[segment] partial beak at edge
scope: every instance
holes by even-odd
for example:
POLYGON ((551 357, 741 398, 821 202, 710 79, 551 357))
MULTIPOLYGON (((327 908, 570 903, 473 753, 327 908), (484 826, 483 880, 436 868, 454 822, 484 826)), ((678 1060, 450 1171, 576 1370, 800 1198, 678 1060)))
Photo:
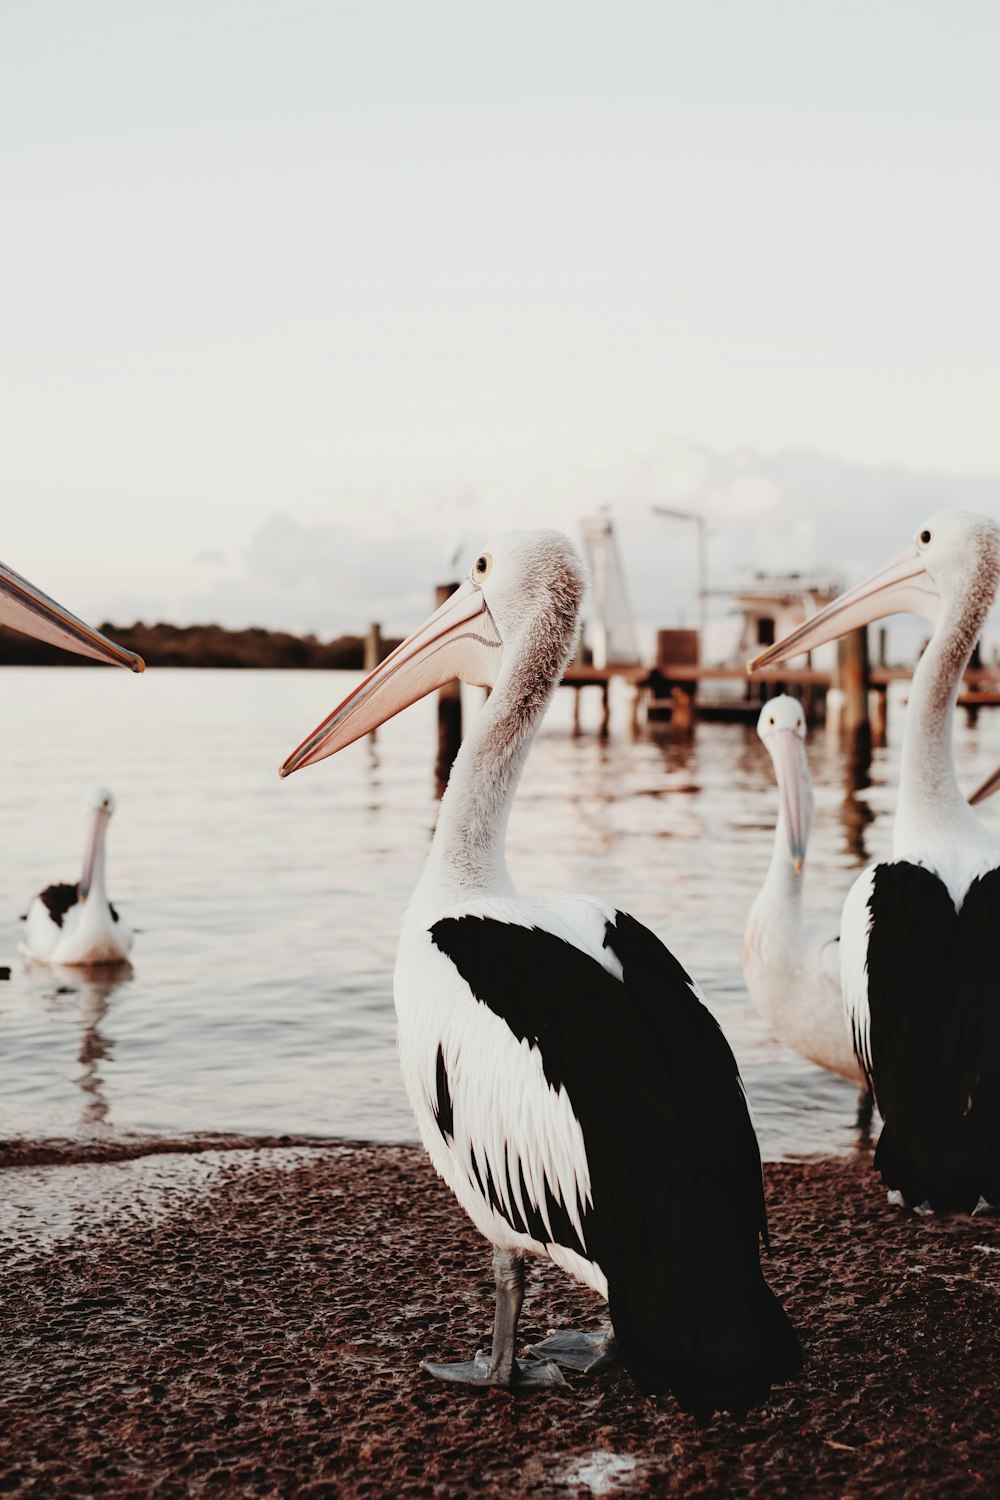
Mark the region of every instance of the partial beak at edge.
POLYGON ((979 786, 968 799, 970 805, 975 805, 989 799, 1000 787, 1000 767, 996 768, 979 786))
POLYGON ((13 570, 0 563, 0 624, 35 638, 105 663, 124 666, 135 672, 142 672, 145 666, 142 658, 120 646, 90 627, 13 570))

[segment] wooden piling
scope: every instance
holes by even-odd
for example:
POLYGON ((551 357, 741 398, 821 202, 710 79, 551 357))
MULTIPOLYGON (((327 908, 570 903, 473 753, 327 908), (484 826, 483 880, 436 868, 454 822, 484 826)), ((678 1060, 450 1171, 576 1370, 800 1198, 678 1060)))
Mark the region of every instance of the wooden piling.
POLYGON ((630 704, 630 735, 633 740, 639 737, 641 724, 642 691, 637 684, 631 689, 630 704))
POLYGON ((871 734, 873 746, 884 747, 887 742, 887 687, 882 684, 872 689, 870 696, 871 734))
POLYGON ((690 688, 676 683, 671 687, 671 711, 670 726, 672 731, 679 735, 689 735, 693 732, 694 720, 694 695, 690 688))
MULTIPOLYGON (((462 742, 462 713, 461 682, 456 679, 438 689, 437 706, 438 741, 435 772, 438 795, 442 794, 447 784, 451 768, 462 742)), ((458 585, 453 583, 436 586, 435 607, 438 607, 448 599, 458 585)))
POLYGON ((369 674, 378 666, 383 657, 383 647, 380 624, 374 621, 369 627, 364 646, 364 671, 369 674))
POLYGON ((849 632, 838 640, 837 674, 844 697, 843 727, 852 752, 863 756, 870 752, 871 732, 869 713, 869 695, 870 677, 867 627, 860 627, 849 632))

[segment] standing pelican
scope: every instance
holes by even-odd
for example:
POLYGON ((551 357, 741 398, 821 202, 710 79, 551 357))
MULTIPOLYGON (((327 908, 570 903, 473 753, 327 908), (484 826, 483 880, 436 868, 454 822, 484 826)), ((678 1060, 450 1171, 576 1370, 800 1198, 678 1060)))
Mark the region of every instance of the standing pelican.
POLYGON ((933 635, 915 670, 905 722, 892 859, 866 868, 847 895, 841 923, 842 986, 854 1047, 885 1121, 875 1160, 895 1200, 939 1210, 973 1210, 981 1200, 1000 1203, 1000 999, 997 988, 1000 897, 1000 848, 967 804, 958 787, 952 750, 952 727, 959 683, 1000 581, 1000 532, 990 520, 963 512, 937 512, 918 529, 914 544, 860 586, 846 593, 752 662, 750 669, 805 652, 848 631, 898 611, 913 612, 933 626, 933 635))
MULTIPOLYGON (((404 922, 394 983, 404 1081, 431 1161, 493 1248, 497 1296, 491 1357, 450 1365, 424 1364, 431 1375, 474 1386, 561 1385, 562 1375, 548 1359, 514 1360, 526 1254, 546 1256, 608 1301, 618 1352, 641 1390, 671 1391, 692 1412, 747 1408, 800 1369, 801 1356, 791 1324, 760 1273, 759 1236, 767 1231, 759 1154, 735 1059, 687 973, 653 934, 612 905, 584 897, 529 899, 519 896, 505 867, 504 844, 510 810, 527 752, 573 648, 584 583, 582 564, 568 540, 552 531, 510 534, 476 558, 470 576, 424 625, 393 652, 284 762, 283 776, 339 750, 455 676, 493 691, 453 766, 431 850, 404 922)), ((563 1334, 532 1351, 578 1368, 591 1368, 602 1347, 598 1336, 563 1334)))
POLYGON ((779 812, 772 854, 765 883, 751 906, 743 944, 742 961, 747 987, 755 1007, 778 1037, 808 1060, 864 1086, 864 1074, 854 1054, 841 995, 839 942, 833 921, 807 922, 802 912, 803 874, 813 815, 813 793, 804 744, 806 725, 800 702, 783 694, 764 703, 756 729, 773 763, 779 790, 779 812))
POLYGON ((96 787, 87 802, 90 817, 81 878, 78 884, 61 883, 49 886, 33 899, 26 917, 25 935, 21 947, 26 956, 61 965, 108 965, 126 962, 133 940, 133 932, 108 899, 105 876, 105 843, 108 824, 116 806, 111 793, 106 787, 96 787))
POLYGON ((141 657, 120 647, 93 629, 11 569, 0 563, 0 624, 25 634, 106 663, 126 666, 136 673, 145 669, 141 657))

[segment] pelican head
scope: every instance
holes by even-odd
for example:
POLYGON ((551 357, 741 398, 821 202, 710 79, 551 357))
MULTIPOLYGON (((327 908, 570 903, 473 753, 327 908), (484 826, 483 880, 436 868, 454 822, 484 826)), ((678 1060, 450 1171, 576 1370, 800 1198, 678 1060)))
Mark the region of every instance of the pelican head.
POLYGON ((115 809, 115 801, 109 789, 103 786, 96 786, 88 796, 86 804, 90 819, 79 890, 81 903, 87 900, 95 880, 95 874, 102 871, 107 825, 115 809))
POLYGON ((584 566, 569 539, 555 531, 509 532, 478 552, 465 580, 419 629, 400 644, 285 761, 278 773, 283 777, 342 749, 432 691, 457 678, 465 683, 491 688, 497 685, 503 664, 530 650, 539 689, 555 680, 564 668, 585 586, 584 566))
POLYGON ((125 666, 136 672, 142 672, 145 667, 141 657, 120 647, 93 629, 11 569, 0 563, 0 624, 33 637, 106 663, 125 666))
POLYGON ((804 745, 806 725, 800 702, 788 695, 779 695, 765 702, 757 721, 757 731, 773 763, 781 800, 782 818, 792 861, 797 874, 803 869, 813 812, 813 794, 804 745))
POLYGON ((895 613, 914 613, 935 627, 946 617, 953 617, 960 626, 958 646, 970 651, 1000 582, 1000 531, 990 519, 968 512, 942 510, 921 523, 910 546, 864 582, 838 597, 792 633, 768 648, 748 664, 748 672, 808 651, 857 628, 895 613))

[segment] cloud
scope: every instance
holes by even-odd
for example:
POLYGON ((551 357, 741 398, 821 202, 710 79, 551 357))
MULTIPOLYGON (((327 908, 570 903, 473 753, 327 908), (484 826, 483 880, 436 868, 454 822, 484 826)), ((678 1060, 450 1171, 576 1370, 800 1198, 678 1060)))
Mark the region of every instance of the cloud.
POLYGON ((415 627, 431 608, 434 586, 462 575, 478 545, 511 526, 556 525, 579 537, 578 522, 604 506, 614 523, 633 615, 645 633, 658 626, 697 623, 697 530, 694 524, 653 514, 653 505, 664 504, 706 518, 710 615, 725 615, 728 591, 757 571, 819 568, 840 573, 845 583, 858 580, 905 545, 925 516, 939 508, 967 508, 1000 518, 1000 478, 948 476, 850 464, 810 450, 764 455, 745 449, 722 455, 672 440, 595 473, 565 474, 512 491, 467 491, 465 498, 415 495, 379 508, 358 503, 354 521, 304 520, 287 511, 270 515, 243 546, 228 553, 211 579, 203 577, 196 592, 175 601, 178 616, 330 634, 363 629, 375 619, 390 633, 415 627))
POLYGON ((226 570, 188 599, 184 612, 190 617, 219 619, 232 626, 249 624, 327 635, 363 630, 375 619, 391 633, 408 627, 430 612, 435 584, 455 581, 448 541, 433 530, 423 534, 398 533, 388 538, 374 537, 342 525, 323 522, 306 523, 285 512, 270 516, 244 546, 223 560, 226 570))

